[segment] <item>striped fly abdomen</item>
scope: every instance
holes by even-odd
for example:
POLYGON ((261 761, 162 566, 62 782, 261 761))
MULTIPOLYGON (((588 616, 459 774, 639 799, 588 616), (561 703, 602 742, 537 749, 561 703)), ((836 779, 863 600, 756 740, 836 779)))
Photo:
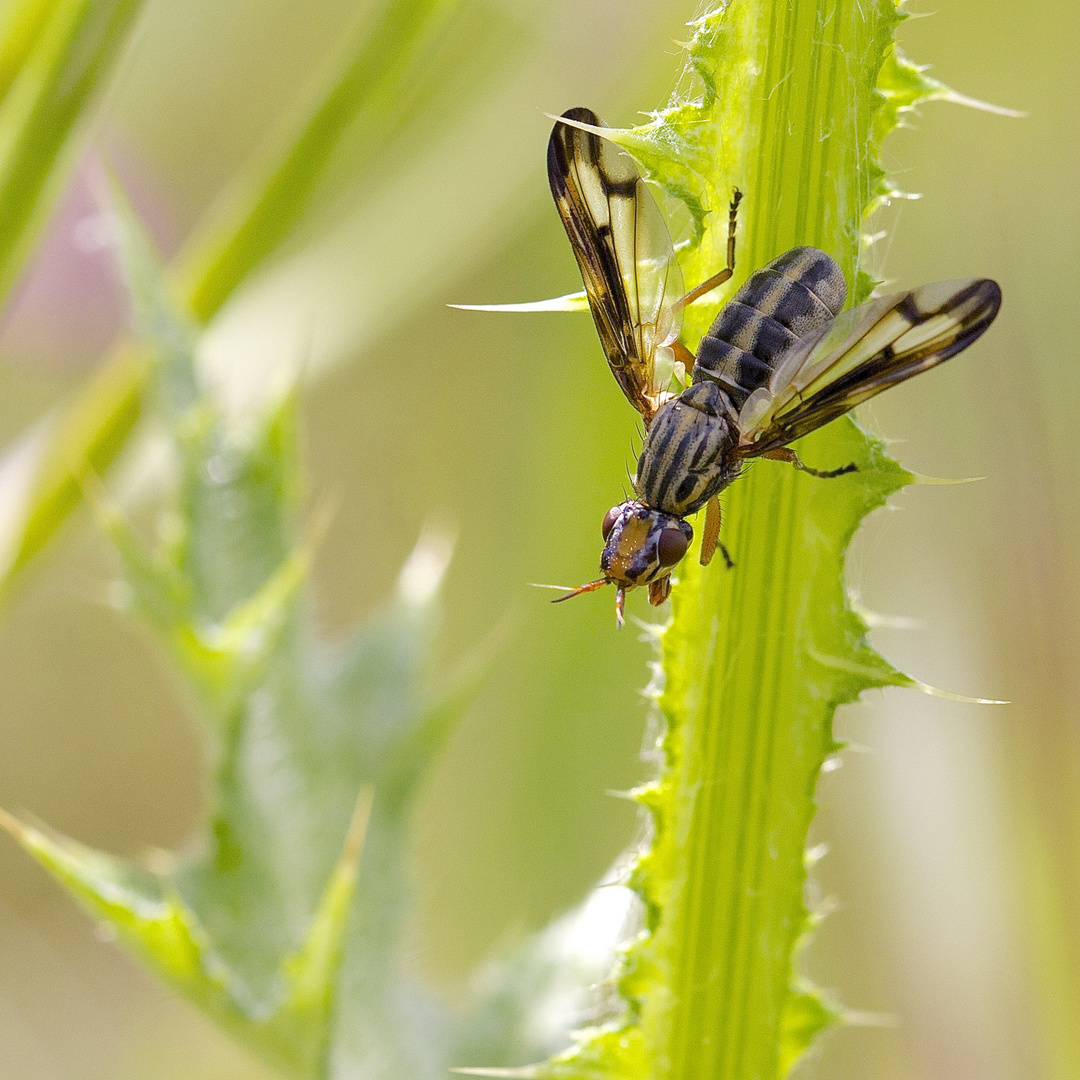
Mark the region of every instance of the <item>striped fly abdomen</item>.
POLYGON ((692 383, 716 383, 738 410, 754 390, 766 384, 793 343, 827 324, 841 311, 846 297, 846 285, 838 265, 827 254, 810 246, 791 249, 752 275, 720 313, 699 345, 692 376, 692 383))

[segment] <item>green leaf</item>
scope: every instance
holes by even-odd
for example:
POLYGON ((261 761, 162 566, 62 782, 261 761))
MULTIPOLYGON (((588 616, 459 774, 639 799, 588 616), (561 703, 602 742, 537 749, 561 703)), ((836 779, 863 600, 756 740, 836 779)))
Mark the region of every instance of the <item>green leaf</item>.
POLYGON ((0 102, 7 95, 47 25, 54 6, 53 0, 24 0, 7 4, 0 15, 0 95, 0 102))
POLYGON ((112 190, 117 249, 129 287, 152 386, 178 464, 172 542, 151 552, 111 503, 93 472, 81 479, 124 563, 137 611, 142 614, 209 724, 214 770, 208 835, 200 849, 155 871, 146 871, 5 818, 18 839, 133 951, 202 1008, 279 1067, 301 1078, 335 1075, 363 1058, 413 1054, 433 1040, 413 1030, 408 993, 398 973, 396 950, 403 915, 407 821, 419 779, 477 686, 477 671, 468 671, 435 694, 422 688, 438 589, 451 549, 445 538, 428 535, 405 564, 393 604, 340 647, 320 644, 305 616, 303 590, 319 529, 294 542, 297 478, 294 393, 287 393, 260 418, 228 416, 201 380, 193 359, 198 332, 177 305, 151 243, 121 192, 112 190), (359 879, 361 823, 367 831, 359 879), (357 791, 368 793, 357 813, 357 791))
POLYGON ((251 598, 238 604, 221 622, 200 621, 193 606, 193 590, 179 567, 164 553, 149 553, 128 522, 102 491, 89 495, 101 528, 111 539, 122 560, 133 598, 132 608, 153 628, 163 649, 186 678, 207 717, 212 721, 211 731, 217 740, 226 737, 244 697, 260 682, 288 624, 291 613, 310 570, 314 536, 307 539, 277 569, 251 598))
POLYGON ((272 1062, 301 1077, 322 1075, 335 984, 371 804, 370 791, 361 793, 346 840, 297 952, 280 960, 273 997, 255 1002, 242 982, 217 953, 194 912, 177 895, 171 869, 153 872, 97 851, 41 827, 33 827, 0 810, 0 825, 69 891, 95 919, 169 984, 272 1062))
MULTIPOLYGON (((106 196, 113 209, 117 255, 133 301, 135 319, 148 348, 156 395, 181 450, 189 525, 169 550, 150 554, 97 483, 87 476, 100 521, 122 556, 140 612, 157 632, 170 657, 183 669, 219 733, 226 732, 245 694, 257 683, 273 653, 310 566, 311 542, 302 546, 273 566, 265 565, 265 536, 239 555, 247 567, 255 566, 256 581, 246 580, 239 590, 230 579, 231 610, 206 596, 205 575, 193 560, 204 546, 221 545, 221 528, 204 538, 201 524, 210 520, 193 509, 207 502, 206 492, 223 487, 220 473, 229 458, 245 459, 220 433, 221 422, 213 403, 202 399, 194 358, 195 329, 184 317, 170 292, 160 260, 122 191, 112 182, 106 196), (215 617, 208 618, 207 607, 215 608, 215 617)), ((267 456, 282 463, 290 456, 281 436, 284 413, 292 413, 291 398, 260 427, 249 448, 249 457, 267 456)), ((234 481, 225 485, 230 498, 251 500, 255 494, 234 481)), ((284 498, 279 479, 258 496, 263 501, 284 498)), ((239 573, 232 563, 222 569, 231 580, 239 573)), ((251 472, 241 464, 240 474, 251 472)))

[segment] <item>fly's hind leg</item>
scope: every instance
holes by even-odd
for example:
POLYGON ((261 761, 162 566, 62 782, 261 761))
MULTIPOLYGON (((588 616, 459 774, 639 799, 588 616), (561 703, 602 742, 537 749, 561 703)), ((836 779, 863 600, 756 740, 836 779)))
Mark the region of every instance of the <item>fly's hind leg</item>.
POLYGON ((727 250, 727 262, 726 269, 729 273, 733 273, 735 265, 736 224, 738 207, 743 197, 742 193, 738 188, 734 188, 732 199, 729 205, 729 216, 727 250))
POLYGON ((735 255, 737 210, 743 196, 741 192, 736 188, 729 206, 729 216, 727 250, 727 264, 723 269, 689 292, 673 306, 678 310, 694 302, 731 278, 735 267, 735 255))
POLYGON ((803 463, 794 450, 788 447, 780 447, 760 455, 762 458, 790 463, 800 470, 819 478, 833 478, 857 471, 859 467, 853 462, 839 468, 825 471, 815 469, 803 463))

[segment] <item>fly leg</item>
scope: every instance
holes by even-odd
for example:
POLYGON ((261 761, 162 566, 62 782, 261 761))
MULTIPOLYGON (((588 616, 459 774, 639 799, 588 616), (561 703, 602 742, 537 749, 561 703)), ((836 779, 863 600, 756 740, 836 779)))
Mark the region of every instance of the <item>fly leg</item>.
POLYGON ((675 303, 674 309, 679 310, 691 304, 732 277, 735 265, 735 254, 737 210, 742 198, 742 193, 736 188, 729 206, 729 217, 727 251, 727 264, 723 269, 689 292, 680 300, 675 303))
POLYGON ((707 503, 700 561, 703 566, 708 566, 718 546, 729 570, 733 568, 734 564, 725 545, 719 539, 721 523, 721 510, 718 497, 714 495, 707 503))
POLYGON ((858 471, 857 465, 852 463, 836 469, 824 471, 815 469, 803 463, 794 450, 788 447, 780 447, 760 455, 762 458, 790 463, 800 470, 819 478, 832 478, 858 471))
POLYGON ((669 598, 671 593, 671 582, 670 573, 649 583, 648 588, 648 597, 649 601, 652 606, 659 606, 669 598))

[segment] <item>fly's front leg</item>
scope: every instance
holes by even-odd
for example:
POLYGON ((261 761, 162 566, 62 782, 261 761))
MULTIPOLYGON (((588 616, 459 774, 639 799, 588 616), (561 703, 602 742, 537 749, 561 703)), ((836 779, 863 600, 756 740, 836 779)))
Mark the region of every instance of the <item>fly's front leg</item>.
POLYGON ((688 293, 674 305, 675 311, 688 306, 732 277, 735 266, 735 254, 737 209, 742 199, 742 193, 736 187, 729 208, 729 219, 727 249, 727 264, 725 268, 688 293))
POLYGON ((819 478, 833 478, 853 472, 858 471, 857 465, 852 463, 833 470, 824 471, 815 469, 804 464, 793 449, 787 447, 781 447, 760 455, 762 458, 790 463, 800 470, 819 478))
POLYGON ((649 601, 652 606, 659 606, 669 598, 671 593, 671 582, 670 573, 662 577, 649 583, 648 588, 648 597, 649 601))
POLYGON ((719 539, 721 523, 721 510, 718 497, 714 495, 707 503, 700 558, 701 565, 706 566, 710 563, 718 546, 729 570, 733 568, 734 564, 725 545, 719 539))

